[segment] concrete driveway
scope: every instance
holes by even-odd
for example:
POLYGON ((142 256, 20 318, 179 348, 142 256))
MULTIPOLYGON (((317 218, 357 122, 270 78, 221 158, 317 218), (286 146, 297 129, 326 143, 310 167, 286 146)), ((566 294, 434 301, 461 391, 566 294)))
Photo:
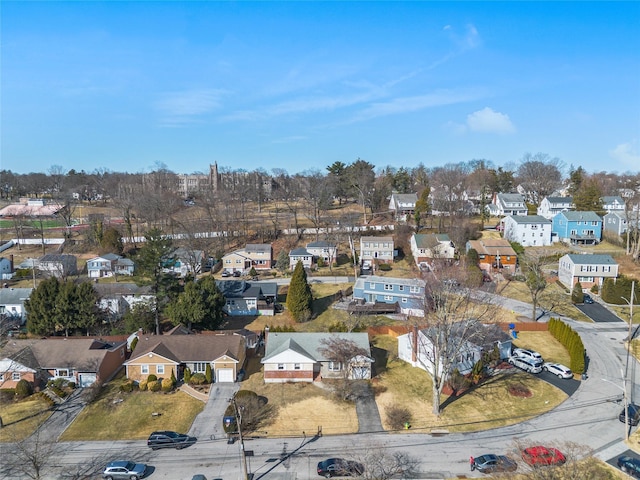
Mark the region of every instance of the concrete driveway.
POLYGON ((226 436, 222 426, 223 417, 230 400, 240 387, 240 383, 217 383, 212 386, 208 400, 203 410, 195 419, 187 435, 193 436, 201 440, 213 440, 222 438, 226 436))

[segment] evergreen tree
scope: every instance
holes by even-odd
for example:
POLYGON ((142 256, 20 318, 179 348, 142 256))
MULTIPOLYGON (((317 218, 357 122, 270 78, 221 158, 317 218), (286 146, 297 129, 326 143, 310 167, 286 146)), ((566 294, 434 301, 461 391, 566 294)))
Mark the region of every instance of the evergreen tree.
POLYGON ((573 196, 580 190, 584 181, 585 172, 582 166, 579 166, 576 170, 571 166, 569 177, 569 184, 568 193, 573 196))
POLYGON ((52 277, 42 281, 32 292, 29 297, 24 303, 27 316, 27 330, 36 335, 48 335, 55 332, 55 320, 52 314, 55 310, 56 301, 60 287, 60 283, 57 278, 52 277))
POLYGON ((420 194, 415 207, 414 213, 414 217, 416 225, 416 231, 420 230, 421 223, 421 219, 429 213, 431 206, 429 200, 430 191, 430 187, 431 186, 427 185, 420 194))
POLYGON ((583 182, 580 189, 575 192, 573 196, 573 201, 577 211, 593 211, 600 215, 604 214, 602 194, 602 190, 595 179, 590 179, 583 182))
POLYGON ((190 329, 194 326, 206 329, 215 330, 220 324, 222 320, 222 309, 225 303, 224 297, 218 288, 214 277, 206 276, 197 281, 191 280, 186 283, 184 290, 171 305, 167 309, 169 315, 172 319, 174 325, 182 324, 186 326, 190 329))
POLYGON ((205 373, 205 378, 207 383, 210 384, 211 384, 213 379, 212 377, 212 373, 211 364, 209 363, 207 363, 205 373))
POLYGON ((111 253, 115 253, 120 255, 124 252, 124 247, 121 234, 116 228, 110 227, 105 230, 100 242, 100 245, 103 250, 111 253))
POLYGON ((584 295, 582 289, 581 283, 577 282, 574 286, 572 290, 572 302, 575 304, 583 303, 584 299, 584 295))
POLYGON ((278 255, 276 263, 276 269, 282 273, 284 273, 289 267, 289 257, 286 251, 287 250, 282 249, 278 255))
POLYGON ((286 303, 288 309, 296 321, 303 321, 307 320, 311 317, 312 299, 312 293, 307 281, 307 276, 301 261, 298 261, 294 269, 288 291, 286 303))

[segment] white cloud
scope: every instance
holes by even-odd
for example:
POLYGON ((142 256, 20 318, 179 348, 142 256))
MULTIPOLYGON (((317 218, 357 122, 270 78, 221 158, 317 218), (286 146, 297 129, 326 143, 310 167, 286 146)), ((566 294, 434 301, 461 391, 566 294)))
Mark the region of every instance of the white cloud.
POLYGON ((162 124, 175 125, 189 123, 195 120, 195 117, 201 116, 217 109, 220 108, 221 98, 226 92, 222 90, 210 89, 200 89, 196 90, 191 90, 167 93, 153 105, 163 116, 162 124))
POLYGON ((516 130, 508 115, 495 111, 488 107, 472 113, 468 115, 466 123, 469 130, 473 132, 490 133, 507 134, 514 133, 516 130))
POLYGON ((630 142, 617 145, 614 149, 609 152, 611 158, 623 164, 635 169, 640 165, 640 154, 638 150, 638 140, 634 140, 630 142))

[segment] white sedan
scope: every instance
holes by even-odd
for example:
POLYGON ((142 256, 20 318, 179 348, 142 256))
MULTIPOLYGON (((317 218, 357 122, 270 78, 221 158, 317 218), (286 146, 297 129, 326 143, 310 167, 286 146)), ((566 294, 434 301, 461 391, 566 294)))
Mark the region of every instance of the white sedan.
POLYGON ((567 379, 573 378, 573 372, 567 367, 563 365, 555 363, 544 363, 543 368, 545 370, 552 374, 556 375, 560 378, 567 379))

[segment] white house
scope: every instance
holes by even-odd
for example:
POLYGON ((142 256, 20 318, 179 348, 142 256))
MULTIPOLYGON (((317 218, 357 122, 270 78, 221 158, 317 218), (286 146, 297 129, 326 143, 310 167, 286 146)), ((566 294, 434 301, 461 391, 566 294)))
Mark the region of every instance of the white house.
POLYGON ((537 213, 538 215, 550 220, 558 213, 565 211, 574 210, 573 201, 573 197, 567 196, 568 197, 548 196, 543 199, 537 209, 537 213))
POLYGON ((508 358, 511 354, 511 337, 494 324, 479 324, 468 326, 461 322, 451 327, 450 335, 447 340, 437 340, 438 330, 428 329, 418 330, 416 326, 410 333, 398 336, 398 358, 433 375, 437 365, 440 375, 443 375, 442 356, 436 357, 438 348, 434 348, 434 344, 439 344, 440 349, 447 348, 456 359, 451 366, 451 370, 447 374, 456 369, 463 375, 470 373, 475 363, 480 360, 483 352, 493 350, 497 345, 501 359, 508 358))
POLYGON ((502 221, 504 230, 504 238, 512 242, 516 242, 525 247, 538 246, 547 246, 552 244, 552 221, 540 215, 526 215, 524 216, 506 216, 502 221))
POLYGON ((374 265, 377 263, 392 263, 394 256, 394 241, 392 236, 383 236, 379 237, 375 236, 363 236, 360 240, 360 261, 361 265, 374 265))
POLYGON ((495 216, 518 215, 527 215, 528 211, 523 195, 516 193, 498 193, 493 196, 491 205, 486 207, 491 215, 495 216))
POLYGON ((316 258, 322 258, 325 263, 328 264, 336 261, 338 255, 337 244, 325 241, 315 241, 307 244, 306 247, 307 251, 312 254, 316 258))
POLYGON ((617 278, 618 274, 618 265, 610 255, 606 254, 566 254, 559 259, 558 272, 558 278, 561 283, 571 290, 578 281, 585 291, 596 285, 601 288, 606 278, 617 278))
POLYGON ((416 193, 401 194, 399 193, 392 193, 391 198, 390 196, 389 210, 393 212, 395 217, 399 219, 406 219, 407 215, 412 215, 415 211, 415 209, 418 198, 416 193))
POLYGON ((24 303, 29 297, 33 289, 31 288, 0 288, 0 318, 4 319, 12 324, 19 325, 24 325, 26 321, 26 312, 24 307, 24 303))
POLYGON ((621 196, 602 196, 603 205, 603 209, 607 211, 607 213, 616 212, 625 212, 625 205, 624 201, 621 196))
POLYGON ((302 262, 303 268, 309 269, 313 266, 314 262, 314 256, 305 248, 301 247, 293 249, 289 253, 289 267, 292 271, 295 268, 298 261, 302 262))
POLYGON ((449 260, 454 258, 455 254, 455 246, 447 234, 413 234, 410 240, 410 247, 415 263, 419 266, 423 263, 430 263, 435 259, 445 259, 449 260))
POLYGON ((13 257, 9 259, 2 257, 0 257, 0 279, 11 279, 13 275, 13 257))

